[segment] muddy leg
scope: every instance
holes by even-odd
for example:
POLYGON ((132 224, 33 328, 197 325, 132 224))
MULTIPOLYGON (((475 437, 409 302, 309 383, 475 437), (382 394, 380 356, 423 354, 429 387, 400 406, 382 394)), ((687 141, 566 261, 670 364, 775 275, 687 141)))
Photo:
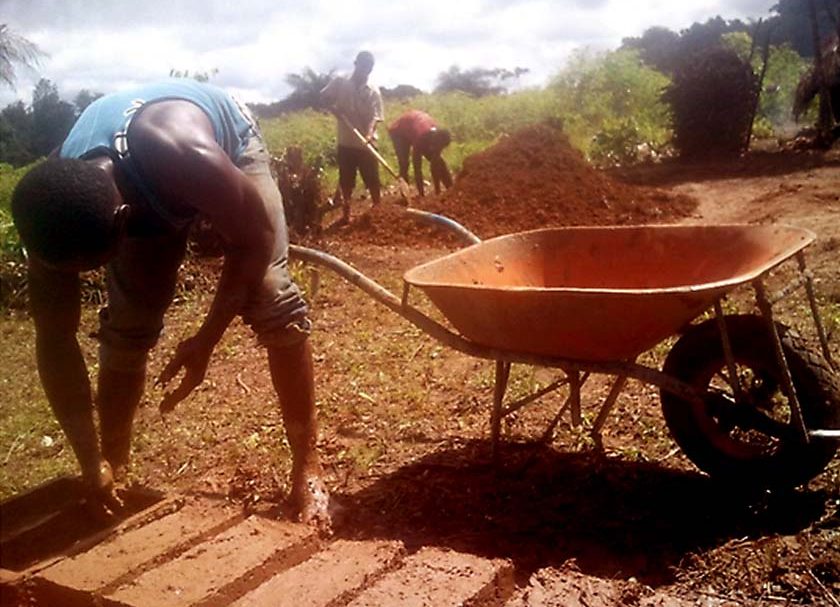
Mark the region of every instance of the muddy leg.
POLYGON ((268 346, 269 364, 273 383, 279 398, 287 435, 292 452, 293 460, 291 502, 300 522, 316 525, 326 531, 330 530, 331 522, 328 510, 329 496, 322 478, 323 473, 316 448, 317 436, 317 424, 315 412, 314 383, 311 348, 308 339, 294 345, 282 347, 268 346))
POLYGON ((119 371, 102 366, 99 374, 96 404, 99 415, 102 456, 110 463, 116 481, 123 481, 130 459, 130 453, 133 419, 143 393, 145 378, 145 369, 130 371, 119 371))

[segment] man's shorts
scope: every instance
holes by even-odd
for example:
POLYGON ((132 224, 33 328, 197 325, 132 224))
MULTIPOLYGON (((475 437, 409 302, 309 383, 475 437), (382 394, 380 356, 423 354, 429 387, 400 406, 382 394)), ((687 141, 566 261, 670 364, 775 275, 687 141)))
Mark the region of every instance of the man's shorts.
POLYGON ((380 183, 377 159, 367 149, 338 145, 337 150, 337 162, 339 170, 339 180, 341 188, 352 190, 355 186, 356 175, 357 169, 364 183, 368 190, 379 190, 380 183))
MULTIPOLYGON (((163 326, 164 315, 175 294, 179 269, 185 254, 188 230, 147 237, 125 238, 118 254, 107 266, 108 305, 100 311, 100 363, 116 370, 136 370, 144 366, 148 350, 156 344, 163 326)), ((288 235, 284 217, 280 217, 272 259, 260 286, 254 290, 241 312, 242 319, 257 333, 260 345, 284 347, 303 341, 311 330, 306 303, 290 275, 288 265, 288 235)), ((282 216, 282 198, 270 171, 269 156, 260 137, 253 137, 236 164, 267 200, 273 199, 282 216)))

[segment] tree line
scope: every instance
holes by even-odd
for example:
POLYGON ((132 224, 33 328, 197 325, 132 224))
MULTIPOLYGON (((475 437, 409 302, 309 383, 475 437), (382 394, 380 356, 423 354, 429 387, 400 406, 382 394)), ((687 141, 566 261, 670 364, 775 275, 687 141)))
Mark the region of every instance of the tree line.
MULTIPOLYGON (((720 46, 723 41, 742 34, 751 41, 750 60, 758 46, 783 48, 804 58, 813 57, 820 40, 835 40, 840 27, 840 0, 780 0, 772 9, 772 16, 757 23, 746 23, 740 20, 725 20, 718 16, 678 32, 662 27, 651 27, 640 36, 623 39, 620 50, 635 51, 645 65, 671 78, 690 68, 704 50, 720 46)), ((0 110, 0 163, 23 166, 47 154, 61 142, 78 116, 100 93, 83 90, 70 102, 61 99, 55 84, 43 78, 35 87, 31 106, 18 101, 0 110)), ((475 98, 507 93, 529 69, 520 66, 512 69, 479 67, 467 69, 454 65, 438 75, 433 93, 459 92, 475 98)), ((292 92, 279 102, 251 105, 258 117, 268 118, 308 108, 320 109, 319 92, 335 75, 333 71, 322 73, 306 67, 302 72, 285 76, 292 92)), ((31 43, 9 31, 6 25, 0 24, 0 81, 13 84, 15 63, 33 65, 41 52, 31 43)), ((408 83, 390 89, 382 88, 384 99, 406 100, 424 92, 408 83)), ((192 73, 172 70, 170 76, 208 80, 217 73, 192 73)))
POLYGON ((63 141, 76 119, 89 104, 103 94, 84 90, 80 91, 70 103, 60 98, 56 85, 48 79, 41 79, 34 88, 32 104, 27 107, 21 100, 8 105, 0 112, 0 161, 16 166, 28 164, 39 158, 47 155, 63 141))

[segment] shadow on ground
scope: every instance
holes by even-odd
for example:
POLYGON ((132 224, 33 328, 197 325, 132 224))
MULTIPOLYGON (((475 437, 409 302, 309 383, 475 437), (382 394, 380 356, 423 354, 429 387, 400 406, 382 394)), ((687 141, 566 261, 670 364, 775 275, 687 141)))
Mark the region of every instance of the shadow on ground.
POLYGON ((562 565, 572 559, 583 573, 608 578, 634 578, 653 587, 673 582, 673 570, 687 555, 707 550, 734 538, 762 536, 777 533, 795 533, 821 517, 827 498, 819 492, 795 492, 773 496, 736 497, 733 490, 720 487, 701 474, 675 470, 660 465, 607 458, 595 453, 566 453, 529 445, 505 445, 499 466, 492 465, 486 440, 440 450, 385 476, 358 493, 334 496, 345 510, 336 535, 356 539, 398 539, 410 549, 432 544, 489 557, 510 558, 521 581, 541 567, 562 565))
POLYGON ((708 161, 690 161, 677 158, 669 159, 657 164, 644 164, 623 168, 611 169, 606 172, 613 177, 629 183, 660 187, 670 187, 690 182, 699 182, 723 179, 769 177, 777 177, 818 168, 840 167, 840 148, 826 151, 819 150, 785 151, 766 152, 762 151, 751 152, 737 159, 708 161))

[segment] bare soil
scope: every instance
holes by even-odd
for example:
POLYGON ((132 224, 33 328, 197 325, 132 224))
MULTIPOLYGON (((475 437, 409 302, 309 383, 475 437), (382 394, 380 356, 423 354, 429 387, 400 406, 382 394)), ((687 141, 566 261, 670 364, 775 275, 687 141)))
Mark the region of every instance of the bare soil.
MULTIPOLYGON (((309 271, 297 270, 312 304, 321 450, 335 507, 336 536, 340 538, 401 540, 410 551, 431 545, 513 562, 521 604, 569 604, 581 584, 551 584, 563 572, 600 579, 588 583, 589 605, 638 604, 644 596, 689 597, 692 605, 837 605, 840 590, 840 457, 807 486, 789 493, 738 497, 697 471, 670 440, 660 412, 657 389, 630 381, 604 429, 604 449, 594 449, 586 430, 609 386, 605 378, 594 378, 584 389, 584 428, 561 423, 549 445, 535 442, 566 397, 563 391, 506 419, 500 462, 492 463, 488 426, 493 387, 493 364, 451 351, 335 276, 322 273, 316 286, 309 271)), ((840 163, 839 153, 757 153, 731 163, 692 165, 674 162, 605 173, 588 168, 564 141, 538 130, 470 159, 452 191, 411 204, 447 214, 485 237, 550 225, 667 222, 782 222, 812 228, 820 239, 806 251, 817 282, 835 359, 840 359, 840 163)), ((215 353, 205 384, 166 419, 156 412, 161 393, 151 386, 179 339, 190 333, 207 301, 207 293, 178 301, 167 318, 167 330, 151 361, 147 397, 137 419, 133 482, 160 490, 221 495, 250 509, 266 502, 284 504, 288 489, 289 455, 263 354, 244 326, 236 322, 215 353)), ((402 271, 456 248, 452 237, 408 223, 398 211, 395 195, 373 210, 359 202, 350 227, 329 226, 314 245, 334 253, 399 295, 402 271)), ((552 382, 553 370, 514 367, 510 383, 511 399, 552 382)), ((34 446, 9 451, 3 466, 24 467, 43 454, 34 446)), ((803 322, 801 299, 782 304, 783 320, 797 325, 803 322)), ((17 340, 32 340, 28 323, 10 319, 7 332, 17 340)), ((9 363, 37 387, 33 362, 22 358, 9 363)), ((659 366, 667 344, 643 356, 645 364, 659 366)), ((190 270, 202 274, 217 270, 218 262, 212 259, 190 270)), ((96 310, 89 310, 83 321, 92 331, 96 310)))

